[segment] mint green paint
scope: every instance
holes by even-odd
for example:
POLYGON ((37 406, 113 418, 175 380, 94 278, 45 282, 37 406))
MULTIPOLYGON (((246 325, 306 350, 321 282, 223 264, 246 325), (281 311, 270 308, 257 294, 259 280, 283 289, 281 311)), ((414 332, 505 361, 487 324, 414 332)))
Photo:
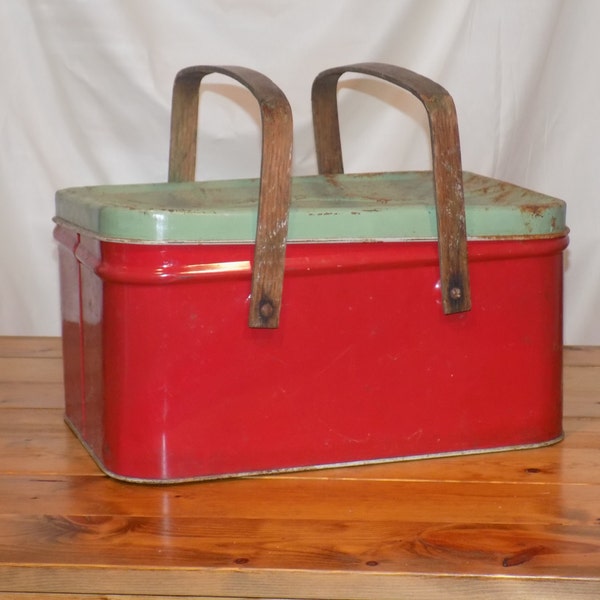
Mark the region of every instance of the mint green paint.
MULTIPOLYGON (((259 180, 229 180, 220 181, 70 188, 56 193, 56 220, 90 232, 98 238, 138 242, 246 242, 254 239, 259 180)), ((292 204, 289 220, 289 241, 349 240, 435 239, 437 232, 431 172, 403 172, 397 173, 296 177, 292 185, 292 204)), ((468 237, 474 238, 551 235, 565 233, 565 204, 560 200, 509 184, 470 173, 463 173, 468 237)))

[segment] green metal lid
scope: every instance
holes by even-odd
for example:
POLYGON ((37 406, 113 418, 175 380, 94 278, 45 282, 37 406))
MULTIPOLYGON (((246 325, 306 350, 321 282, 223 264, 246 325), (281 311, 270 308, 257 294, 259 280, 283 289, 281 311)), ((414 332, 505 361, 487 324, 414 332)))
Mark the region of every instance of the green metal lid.
MULTIPOLYGON (((61 190, 56 193, 56 221, 90 233, 100 239, 126 241, 136 243, 177 242, 248 242, 255 238, 259 181, 254 179, 200 182, 84 187, 61 190)), ((437 235, 432 172, 393 173, 295 177, 292 184, 292 201, 289 220, 288 241, 318 241, 415 240, 434 239, 437 235)), ((556 236, 565 232, 565 203, 560 200, 500 181, 464 172, 464 186, 468 238, 556 236)))

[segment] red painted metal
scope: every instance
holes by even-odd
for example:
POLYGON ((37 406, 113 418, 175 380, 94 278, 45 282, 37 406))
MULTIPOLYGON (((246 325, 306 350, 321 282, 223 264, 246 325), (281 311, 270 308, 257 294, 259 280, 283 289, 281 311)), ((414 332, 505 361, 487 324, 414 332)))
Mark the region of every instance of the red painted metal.
POLYGON ((162 482, 321 466, 541 445, 561 438, 562 256, 568 237, 469 241, 468 250, 473 310, 444 316, 439 289, 437 242, 291 243, 287 250, 284 299, 279 329, 252 329, 247 326, 253 245, 161 245, 103 242, 58 226, 55 235, 60 243, 67 421, 107 473, 123 479, 162 482))

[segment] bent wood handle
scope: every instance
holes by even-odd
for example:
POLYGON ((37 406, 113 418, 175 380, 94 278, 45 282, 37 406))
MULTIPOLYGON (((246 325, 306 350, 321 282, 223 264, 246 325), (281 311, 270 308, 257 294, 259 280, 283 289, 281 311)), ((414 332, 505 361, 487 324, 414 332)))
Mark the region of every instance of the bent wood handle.
POLYGON ((467 256, 467 245, 460 145, 456 113, 453 100, 444 88, 426 77, 397 66, 380 63, 360 63, 329 69, 319 74, 314 81, 312 89, 313 121, 319 173, 324 174, 343 173, 343 166, 337 102, 337 83, 343 73, 352 72, 378 77, 401 87, 415 95, 423 104, 428 114, 432 151, 434 184, 436 203, 441 290, 444 313, 449 314, 470 310, 471 303, 467 256))
POLYGON ((169 182, 194 181, 195 175, 199 96, 200 83, 205 76, 214 73, 224 74, 243 84, 256 98, 260 109, 262 125, 262 151, 258 213, 249 318, 249 326, 259 328, 277 328, 279 323, 283 282, 291 182, 290 178, 293 132, 291 108, 284 94, 269 78, 253 70, 236 66, 193 66, 180 71, 176 76, 173 89, 169 166, 169 182))

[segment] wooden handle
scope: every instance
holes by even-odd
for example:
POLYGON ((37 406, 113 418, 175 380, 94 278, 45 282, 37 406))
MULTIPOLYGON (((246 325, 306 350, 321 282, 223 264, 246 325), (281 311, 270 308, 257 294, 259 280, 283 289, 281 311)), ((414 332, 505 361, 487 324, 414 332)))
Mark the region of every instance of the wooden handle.
POLYGON ((449 314, 470 310, 471 306, 467 253, 467 245, 460 146, 457 119, 453 100, 444 88, 427 78, 404 68, 381 63, 360 63, 326 70, 317 76, 312 87, 313 120, 319 173, 324 174, 343 173, 343 167, 337 101, 337 83, 343 73, 352 72, 378 77, 406 89, 418 98, 424 105, 429 119, 433 164, 434 187, 435 191, 441 288, 444 313, 449 314))
POLYGON ((266 328, 278 328, 283 284, 285 255, 290 197, 290 185, 293 130, 291 109, 285 95, 269 78, 253 70, 236 66, 193 66, 177 73, 173 89, 169 167, 169 182, 193 181, 195 177, 199 93, 200 82, 207 74, 218 73, 230 76, 248 88, 258 102, 262 121, 262 152, 258 214, 252 281, 249 321, 249 327, 266 328))

